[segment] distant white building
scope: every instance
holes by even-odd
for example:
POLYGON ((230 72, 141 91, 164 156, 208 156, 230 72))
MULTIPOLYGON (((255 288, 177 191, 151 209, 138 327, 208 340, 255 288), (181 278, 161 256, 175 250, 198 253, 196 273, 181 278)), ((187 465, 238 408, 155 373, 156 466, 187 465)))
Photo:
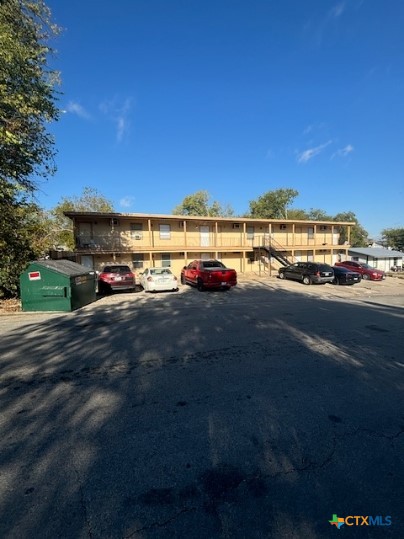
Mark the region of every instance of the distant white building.
POLYGON ((390 271, 394 267, 403 267, 404 256, 403 252, 393 250, 381 247, 375 247, 361 248, 351 247, 348 251, 349 259, 362 263, 366 263, 375 268, 385 271, 390 271))

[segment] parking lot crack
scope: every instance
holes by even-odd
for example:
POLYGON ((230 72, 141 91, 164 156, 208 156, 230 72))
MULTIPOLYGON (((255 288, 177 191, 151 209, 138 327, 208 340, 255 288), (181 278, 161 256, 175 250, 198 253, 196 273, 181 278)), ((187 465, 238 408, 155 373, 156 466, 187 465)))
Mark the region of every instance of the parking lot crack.
POLYGON ((371 437, 378 438, 383 438, 392 441, 398 438, 404 434, 404 427, 401 427, 399 431, 394 434, 389 435, 381 432, 366 428, 360 427, 349 433, 346 433, 342 436, 354 436, 362 434, 365 434, 371 437))
POLYGON ((80 503, 81 511, 84 519, 88 537, 91 539, 93 538, 92 528, 88 514, 87 507, 85 499, 84 492, 82 484, 78 470, 73 466, 73 468, 76 474, 78 482, 79 487, 80 503))
POLYGON ((161 528, 166 526, 174 521, 182 515, 188 513, 196 511, 198 509, 195 507, 191 507, 187 508, 183 508, 168 518, 163 521, 159 521, 153 522, 147 525, 137 529, 133 531, 128 535, 125 536, 124 539, 128 539, 133 538, 135 534, 146 531, 152 530, 156 528, 161 528))

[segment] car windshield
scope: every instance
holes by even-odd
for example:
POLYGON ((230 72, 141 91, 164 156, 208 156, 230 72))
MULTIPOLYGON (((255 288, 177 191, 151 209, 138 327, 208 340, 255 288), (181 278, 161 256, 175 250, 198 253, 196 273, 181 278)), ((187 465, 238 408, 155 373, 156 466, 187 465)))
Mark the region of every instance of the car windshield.
POLYGON ((122 266, 113 266, 105 267, 104 269, 104 273, 130 273, 131 271, 129 267, 124 265, 120 265, 122 266))
POLYGON ((319 271, 330 271, 332 270, 331 266, 330 266, 326 264, 319 264, 318 267, 319 271))
POLYGON ((203 267, 206 268, 214 268, 218 267, 221 268, 225 268, 224 264, 218 261, 207 261, 203 262, 203 267))
POLYGON ((375 270, 376 268, 373 267, 368 264, 364 263, 361 264, 363 268, 371 270, 375 270))
POLYGON ((171 271, 167 268, 152 268, 154 269, 150 269, 150 274, 155 275, 167 275, 171 274, 171 271))

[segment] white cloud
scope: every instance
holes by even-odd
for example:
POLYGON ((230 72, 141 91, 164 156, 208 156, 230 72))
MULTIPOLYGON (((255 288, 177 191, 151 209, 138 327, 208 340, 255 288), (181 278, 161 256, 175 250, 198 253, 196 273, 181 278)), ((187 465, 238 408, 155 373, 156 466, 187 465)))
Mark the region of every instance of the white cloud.
POLYGON ((130 125, 129 116, 131 109, 131 98, 127 98, 123 101, 119 101, 115 98, 109 101, 105 101, 100 104, 100 108, 101 112, 108 116, 112 120, 116 127, 116 139, 118 143, 122 142, 125 136, 128 132, 130 125))
POLYGON ((354 151, 354 147, 350 144, 336 151, 332 156, 333 159, 335 156, 344 157, 348 156, 348 155, 354 151))
POLYGON ((323 122, 319 122, 311 124, 310 124, 305 127, 303 131, 303 135, 309 135, 315 132, 319 132, 323 130, 326 126, 327 125, 323 122))
POLYGON ((117 127, 116 136, 118 142, 121 142, 126 132, 128 127, 128 123, 126 118, 124 116, 120 116, 116 118, 116 123, 117 127))
POLYGON ((134 202, 135 198, 132 196, 126 196, 122 198, 121 198, 119 202, 120 206, 126 208, 128 208, 132 206, 134 202))
POLYGON ((321 153, 326 147, 332 143, 331 139, 330 141, 316 147, 312 148, 309 149, 299 153, 297 157, 297 159, 298 163, 302 163, 304 164, 306 163, 314 157, 321 153))
POLYGON ((341 2, 337 4, 330 10, 330 16, 333 18, 337 18, 341 16, 345 10, 345 2, 341 2))
POLYGON ((83 106, 78 103, 70 100, 66 107, 66 111, 85 119, 89 119, 90 117, 89 113, 87 112, 83 106))

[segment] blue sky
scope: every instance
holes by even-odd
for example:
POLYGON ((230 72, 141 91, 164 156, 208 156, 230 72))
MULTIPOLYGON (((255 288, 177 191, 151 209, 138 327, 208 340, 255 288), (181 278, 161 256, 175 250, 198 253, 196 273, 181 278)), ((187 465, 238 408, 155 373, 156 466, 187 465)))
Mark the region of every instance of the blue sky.
POLYGON ((404 142, 404 5, 402 0, 329 0, 117 0, 113 3, 102 0, 47 0, 55 20, 65 30, 55 43, 58 53, 53 63, 62 75, 60 106, 65 112, 58 123, 50 127, 56 139, 58 173, 40 186, 38 202, 51 209, 62 197, 80 195, 84 186, 93 186, 114 203, 117 212, 168 213, 188 195, 204 188, 223 205, 230 204, 238 215, 248 211, 250 202, 269 190, 290 186, 300 192, 292 207, 307 209, 320 207, 331 214, 352 210, 373 238, 384 228, 403 226, 404 142))

